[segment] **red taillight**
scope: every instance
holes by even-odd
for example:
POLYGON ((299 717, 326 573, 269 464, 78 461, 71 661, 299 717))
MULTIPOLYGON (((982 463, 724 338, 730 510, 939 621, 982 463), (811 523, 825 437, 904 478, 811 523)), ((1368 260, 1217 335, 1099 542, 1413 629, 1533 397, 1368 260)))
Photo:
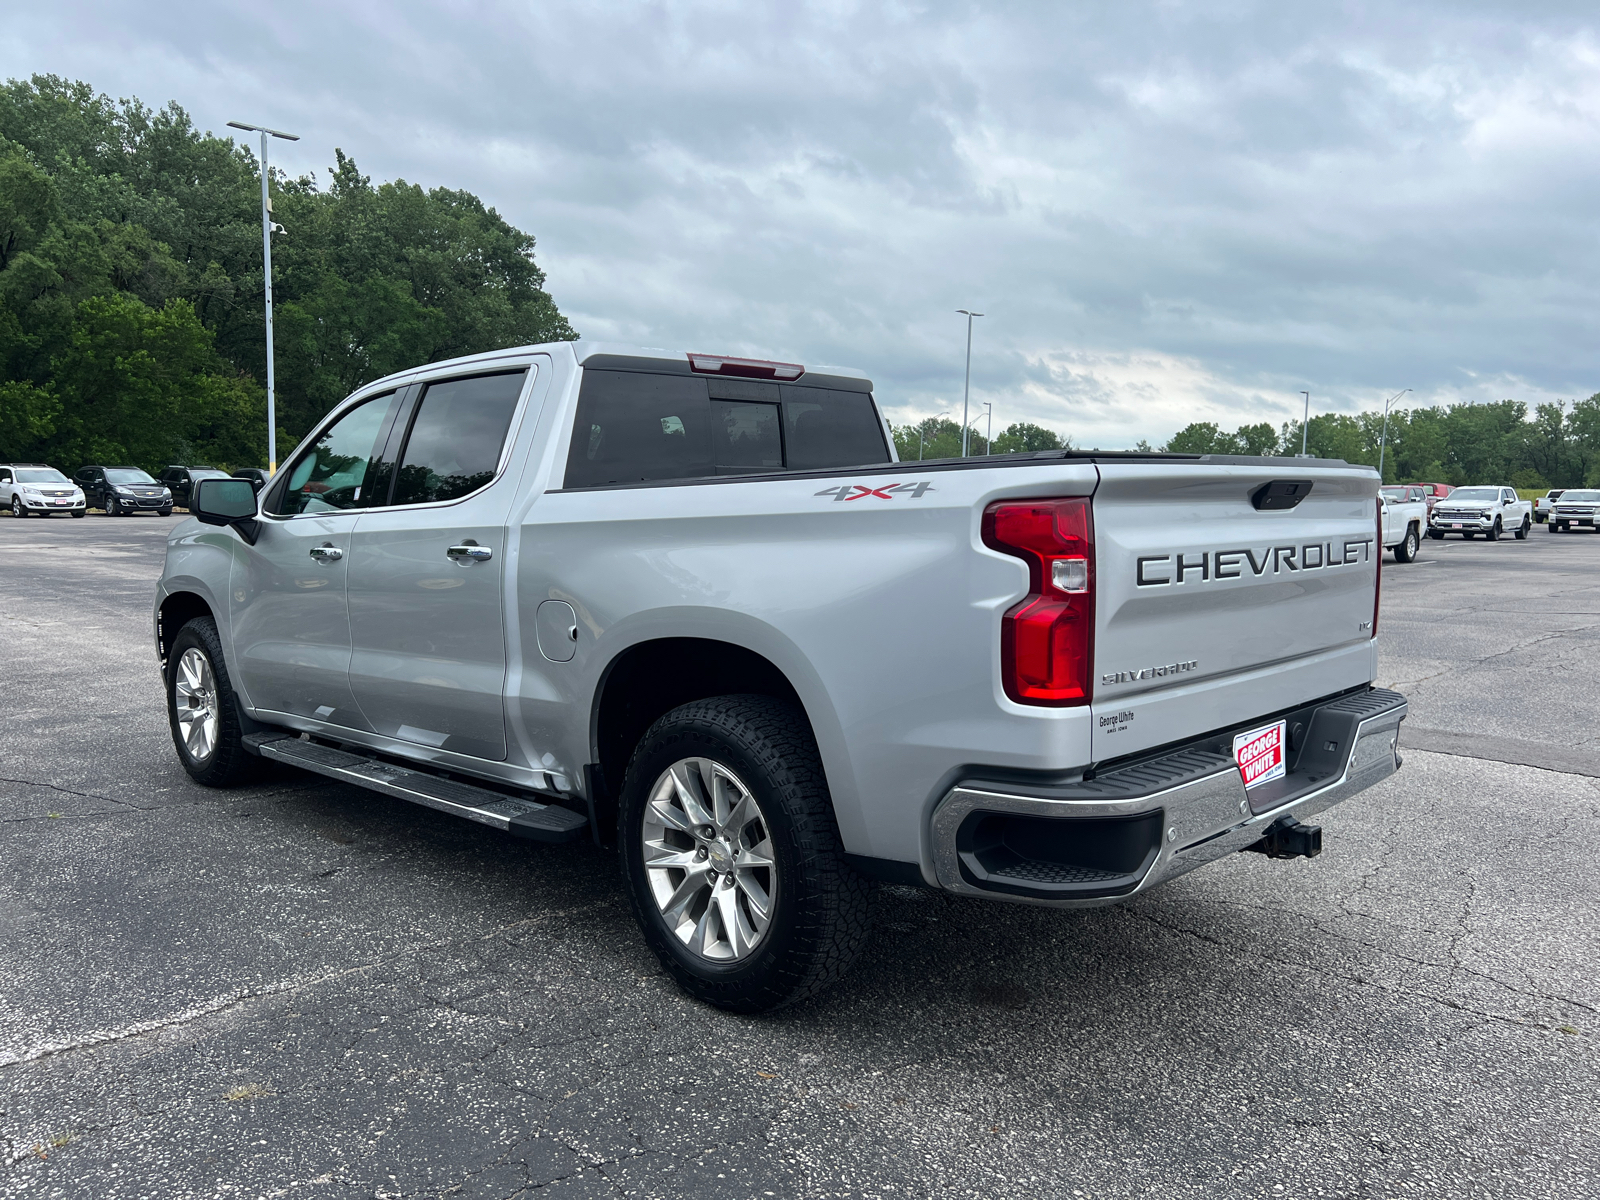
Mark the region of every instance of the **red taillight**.
POLYGON ((1377 505, 1376 536, 1374 547, 1376 562, 1375 575, 1374 608, 1370 636, 1376 638, 1378 630, 1379 606, 1381 595, 1381 578, 1383 559, 1383 505, 1380 497, 1377 505))
POLYGON ((688 357, 693 372, 762 379, 792 381, 804 374, 804 365, 691 353, 688 357))
POLYGON ((982 534, 986 546, 1024 560, 1029 566, 1029 595, 1004 615, 1002 627, 1002 680, 1007 695, 1017 702, 1034 705, 1081 706, 1091 701, 1094 618, 1094 564, 1092 514, 1088 498, 996 502, 984 512, 982 534))

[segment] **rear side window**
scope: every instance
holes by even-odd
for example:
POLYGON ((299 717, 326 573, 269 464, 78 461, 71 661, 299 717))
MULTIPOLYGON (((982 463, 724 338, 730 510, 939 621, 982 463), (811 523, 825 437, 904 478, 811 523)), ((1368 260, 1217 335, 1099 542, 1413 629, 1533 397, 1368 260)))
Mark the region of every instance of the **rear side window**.
POLYGON ((525 370, 512 373, 478 376, 430 383, 423 392, 401 455, 390 504, 401 505, 452 500, 471 493, 493 480, 526 374, 525 370))
POLYGON ((584 372, 564 486, 576 487, 858 465, 890 461, 870 394, 742 380, 705 379, 692 376, 590 369, 584 372))

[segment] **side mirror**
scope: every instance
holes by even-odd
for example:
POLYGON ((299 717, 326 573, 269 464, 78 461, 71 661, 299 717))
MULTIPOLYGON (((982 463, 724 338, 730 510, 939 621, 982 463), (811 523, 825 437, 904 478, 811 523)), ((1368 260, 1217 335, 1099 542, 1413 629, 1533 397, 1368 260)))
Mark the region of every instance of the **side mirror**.
POLYGON ((201 523, 218 526, 232 526, 248 544, 254 545, 259 534, 258 507, 255 489, 247 479, 222 479, 212 478, 199 481, 194 485, 190 505, 191 512, 201 523))

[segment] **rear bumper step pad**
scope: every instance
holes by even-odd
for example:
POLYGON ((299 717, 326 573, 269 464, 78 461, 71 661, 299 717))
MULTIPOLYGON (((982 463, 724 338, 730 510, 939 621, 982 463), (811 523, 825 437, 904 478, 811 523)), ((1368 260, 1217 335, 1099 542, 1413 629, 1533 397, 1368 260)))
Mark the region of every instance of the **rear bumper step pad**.
POLYGON ((587 817, 560 806, 514 796, 414 770, 374 758, 347 752, 276 732, 247 735, 247 747, 264 757, 503 830, 520 837, 547 842, 573 841, 587 832, 587 817))

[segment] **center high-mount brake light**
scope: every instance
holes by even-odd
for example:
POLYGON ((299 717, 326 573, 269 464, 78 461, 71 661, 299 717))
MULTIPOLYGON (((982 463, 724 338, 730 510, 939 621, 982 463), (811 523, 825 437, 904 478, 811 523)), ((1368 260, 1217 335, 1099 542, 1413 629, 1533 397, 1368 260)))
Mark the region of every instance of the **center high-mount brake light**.
POLYGON ((805 372, 804 365, 692 353, 688 355, 692 371, 699 373, 762 379, 790 381, 800 378, 805 372))
POLYGON ((985 510, 981 532, 986 546, 1024 560, 1029 566, 1029 594, 1005 614, 1002 624, 1002 681, 1007 695, 1018 703, 1046 706, 1081 706, 1091 703, 1094 629, 1094 564, 1092 512, 1087 498, 995 502, 985 510))

